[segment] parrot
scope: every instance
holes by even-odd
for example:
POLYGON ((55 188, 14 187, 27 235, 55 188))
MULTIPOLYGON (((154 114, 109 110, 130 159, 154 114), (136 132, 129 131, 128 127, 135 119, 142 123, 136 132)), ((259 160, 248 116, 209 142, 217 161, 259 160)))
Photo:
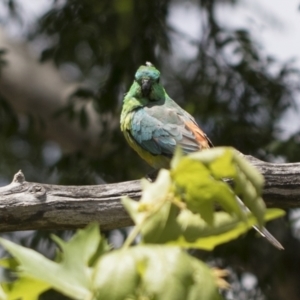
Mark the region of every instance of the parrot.
MULTIPOLYGON (((160 82, 160 72, 151 62, 146 62, 146 64, 139 67, 135 74, 134 80, 128 92, 124 95, 122 110, 120 120, 120 126, 127 142, 139 155, 143 159, 151 166, 155 169, 169 168, 171 159, 178 145, 184 154, 188 154, 194 152, 199 151, 213 147, 212 143, 208 137, 198 125, 194 118, 169 97, 163 86, 160 82)), ((274 246, 279 249, 284 249, 277 239, 265 228, 260 229, 256 226, 252 226, 256 230, 274 246)), ((240 205, 244 205, 242 201, 237 197, 240 205)))

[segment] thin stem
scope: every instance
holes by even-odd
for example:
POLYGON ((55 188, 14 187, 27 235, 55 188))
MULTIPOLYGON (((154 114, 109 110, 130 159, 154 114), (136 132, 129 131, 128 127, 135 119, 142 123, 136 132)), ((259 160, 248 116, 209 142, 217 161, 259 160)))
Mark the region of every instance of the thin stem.
POLYGON ((144 220, 141 221, 141 223, 135 226, 134 227, 125 241, 122 247, 122 249, 127 249, 133 242, 135 238, 136 238, 140 231, 143 225, 146 218, 145 216, 144 220))

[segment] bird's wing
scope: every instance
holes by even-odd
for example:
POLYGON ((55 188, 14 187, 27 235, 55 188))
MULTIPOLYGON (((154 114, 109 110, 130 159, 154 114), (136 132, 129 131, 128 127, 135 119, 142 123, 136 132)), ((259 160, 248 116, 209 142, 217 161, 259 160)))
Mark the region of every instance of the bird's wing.
POLYGON ((184 153, 194 152, 202 149, 210 147, 210 142, 208 138, 198 126, 192 117, 187 118, 188 114, 183 114, 179 111, 162 106, 155 106, 151 107, 144 107, 137 110, 133 113, 131 120, 130 133, 134 140, 144 149, 154 155, 159 155, 172 156, 177 145, 181 147, 184 153))

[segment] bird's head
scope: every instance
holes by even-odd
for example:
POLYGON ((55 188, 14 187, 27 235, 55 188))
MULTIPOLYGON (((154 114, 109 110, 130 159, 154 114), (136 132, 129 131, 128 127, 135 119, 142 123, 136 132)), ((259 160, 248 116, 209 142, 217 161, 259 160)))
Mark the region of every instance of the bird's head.
POLYGON ((155 85, 159 84, 160 77, 160 73, 150 62, 146 62, 146 64, 141 66, 140 66, 135 75, 135 80, 139 85, 141 88, 141 92, 144 97, 149 97, 150 94, 152 90, 155 85))

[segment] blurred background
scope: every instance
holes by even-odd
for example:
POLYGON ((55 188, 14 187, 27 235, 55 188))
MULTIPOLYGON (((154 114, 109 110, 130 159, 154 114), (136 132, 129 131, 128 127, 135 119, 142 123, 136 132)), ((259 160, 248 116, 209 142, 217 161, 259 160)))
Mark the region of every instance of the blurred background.
MULTIPOLYGON (((0 0, 0 186, 8 184, 19 169, 23 171, 27 180, 45 183, 79 185, 109 183, 141 178, 152 170, 127 145, 119 129, 119 119, 123 96, 132 83, 136 69, 147 61, 153 62, 162 74, 162 81, 169 95, 196 118, 197 122, 208 135, 216 146, 229 145, 263 160, 275 162, 300 162, 300 92, 300 33, 300 2, 295 0, 286 1, 248 0, 160 0, 145 1, 131 0, 0 0)), ((218 248, 212 253, 196 253, 199 257, 215 265, 230 268, 232 289, 224 294, 226 299, 287 300, 300 300, 300 213, 296 209, 287 212, 287 218, 269 223, 269 228, 285 247, 285 251, 280 252, 251 232, 247 236, 218 248)), ((51 232, 23 232, 19 233, 3 233, 2 235, 52 256, 54 252, 49 236, 51 232)), ((126 230, 107 233, 112 242, 123 238, 126 230)), ((58 295, 47 293, 40 299, 60 299, 58 295)), ((66 239, 71 232, 55 232, 66 239)))

